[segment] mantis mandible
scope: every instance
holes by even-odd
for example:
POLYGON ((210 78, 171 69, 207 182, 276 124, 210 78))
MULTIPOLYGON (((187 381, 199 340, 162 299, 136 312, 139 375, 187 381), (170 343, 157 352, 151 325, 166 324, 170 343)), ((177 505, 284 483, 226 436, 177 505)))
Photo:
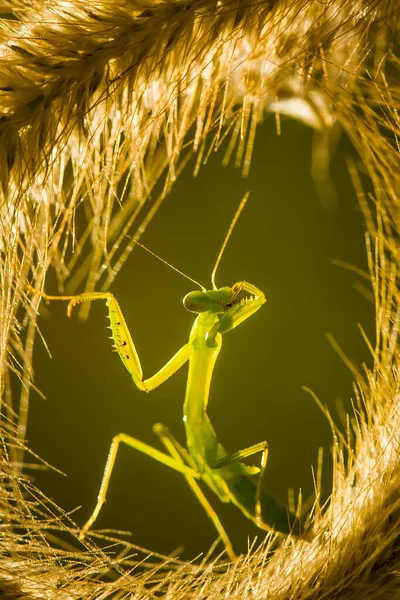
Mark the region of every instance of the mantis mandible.
POLYGON ((149 392, 163 383, 188 361, 189 367, 183 411, 183 417, 186 434, 186 448, 182 447, 163 424, 155 424, 153 428, 167 452, 162 452, 125 433, 120 433, 113 438, 109 452, 95 508, 81 531, 82 540, 95 521, 104 503, 119 446, 123 443, 147 455, 182 474, 215 526, 229 556, 233 560, 235 555, 231 542, 220 520, 198 484, 201 479, 224 503, 231 502, 239 508, 243 514, 264 531, 274 530, 286 535, 292 533, 300 535, 301 521, 261 486, 268 454, 268 443, 264 441, 229 455, 218 441, 216 433, 206 412, 213 369, 222 346, 222 336, 235 328, 259 310, 266 300, 263 292, 253 285, 242 280, 229 287, 217 287, 215 281, 216 270, 233 229, 248 198, 246 194, 236 212, 222 246, 212 273, 212 289, 208 290, 179 271, 183 275, 198 285, 201 289, 187 294, 182 301, 185 309, 197 315, 191 330, 188 342, 152 377, 144 380, 140 360, 119 304, 111 292, 96 292, 70 296, 51 296, 28 286, 46 300, 69 300, 67 312, 69 317, 75 305, 96 300, 105 300, 108 310, 113 341, 120 358, 139 390, 149 392), (249 466, 241 460, 261 452, 260 466, 249 466), (243 293, 251 295, 243 298, 243 293))

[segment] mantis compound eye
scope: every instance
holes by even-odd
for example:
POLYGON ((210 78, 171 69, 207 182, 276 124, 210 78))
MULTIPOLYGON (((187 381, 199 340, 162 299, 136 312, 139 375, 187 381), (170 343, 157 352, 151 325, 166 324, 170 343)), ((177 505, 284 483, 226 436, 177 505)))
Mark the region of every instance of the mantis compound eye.
POLYGON ((210 299, 206 294, 201 291, 194 291, 187 294, 183 299, 183 304, 186 310, 190 312, 197 313, 201 313, 209 310, 210 304, 210 299))

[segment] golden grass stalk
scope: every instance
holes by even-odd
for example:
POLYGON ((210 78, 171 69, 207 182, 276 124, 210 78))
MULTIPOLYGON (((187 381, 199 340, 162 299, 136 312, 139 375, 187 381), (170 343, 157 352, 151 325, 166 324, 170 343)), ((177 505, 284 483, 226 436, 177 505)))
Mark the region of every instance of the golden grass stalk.
POLYGON ((399 598, 399 565, 399 341, 398 240, 399 222, 399 61, 397 57, 398 2, 331 0, 218 1, 202 0, 155 2, 106 0, 97 1, 3 0, 0 48, 0 385, 2 413, 0 588, 7 598, 145 598, 160 595, 169 598, 399 598), (333 426, 334 469, 333 494, 325 511, 315 510, 312 542, 287 541, 270 557, 267 550, 273 539, 223 571, 212 565, 196 566, 172 561, 135 567, 133 548, 122 544, 112 555, 91 545, 83 552, 68 545, 74 538, 74 523, 44 497, 21 472, 30 393, 33 384, 32 363, 37 316, 25 294, 26 281, 39 288, 51 268, 66 291, 107 289, 192 154, 197 155, 197 171, 228 135, 230 141, 223 161, 233 160, 246 176, 249 169, 256 128, 266 111, 286 115, 303 120, 317 131, 315 171, 318 184, 327 169, 330 142, 336 129, 346 132, 359 156, 351 171, 370 234, 368 249, 376 311, 376 344, 372 351, 375 364, 355 383, 358 405, 345 433, 333 426), (152 204, 145 202, 157 183, 161 192, 152 204), (11 380, 20 380, 20 394, 11 393, 11 380), (54 537, 62 532, 63 546, 54 537))

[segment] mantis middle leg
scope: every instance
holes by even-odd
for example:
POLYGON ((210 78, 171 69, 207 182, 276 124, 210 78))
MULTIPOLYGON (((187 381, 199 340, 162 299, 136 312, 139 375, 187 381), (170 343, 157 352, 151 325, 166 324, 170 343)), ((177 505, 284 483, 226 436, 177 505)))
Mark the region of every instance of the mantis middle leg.
POLYGON ((264 529, 264 522, 262 518, 261 503, 260 499, 262 482, 267 464, 268 454, 268 443, 264 441, 246 448, 231 454, 228 454, 210 465, 211 468, 218 469, 233 463, 235 462, 239 462, 244 459, 257 453, 261 452, 261 456, 260 467, 254 467, 254 474, 258 474, 256 495, 255 514, 257 524, 262 529, 264 529))
POLYGON ((80 539, 83 539, 97 518, 100 511, 103 505, 106 500, 106 496, 117 455, 120 443, 123 443, 145 454, 167 466, 193 479, 201 477, 198 473, 190 467, 185 465, 183 461, 175 459, 145 443, 125 433, 118 433, 113 439, 111 444, 98 495, 96 505, 91 515, 86 523, 82 528, 80 534, 80 539))

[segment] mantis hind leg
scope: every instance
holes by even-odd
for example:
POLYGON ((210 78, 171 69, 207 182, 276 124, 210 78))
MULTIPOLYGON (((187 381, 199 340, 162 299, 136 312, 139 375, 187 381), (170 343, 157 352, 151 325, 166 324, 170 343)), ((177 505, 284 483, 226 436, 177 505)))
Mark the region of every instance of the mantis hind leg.
POLYGON ((261 501, 261 487, 267 463, 268 455, 268 443, 264 441, 241 450, 235 453, 229 454, 216 461, 210 465, 211 468, 216 469, 222 468, 236 462, 239 462, 244 459, 257 453, 261 453, 260 467, 245 467, 249 475, 253 475, 258 474, 256 493, 255 512, 255 519, 257 524, 261 529, 265 529, 265 525, 262 518, 261 501))
POLYGON ((106 500, 106 496, 119 447, 121 442, 145 454, 185 475, 186 477, 199 478, 200 476, 197 472, 188 466, 181 460, 177 460, 145 443, 125 433, 118 433, 113 439, 110 448, 104 472, 95 507, 91 515, 86 523, 82 528, 80 534, 80 540, 84 539, 85 535, 96 520, 104 503, 106 500))
MULTIPOLYGON (((209 517, 212 521, 221 539, 225 546, 229 558, 233 561, 237 558, 235 554, 230 540, 221 522, 212 506, 210 504, 194 477, 186 473, 183 473, 189 486, 209 517)), ((174 460, 191 465, 192 460, 185 448, 181 446, 170 432, 168 428, 159 423, 154 425, 153 429, 166 449, 174 460)))

